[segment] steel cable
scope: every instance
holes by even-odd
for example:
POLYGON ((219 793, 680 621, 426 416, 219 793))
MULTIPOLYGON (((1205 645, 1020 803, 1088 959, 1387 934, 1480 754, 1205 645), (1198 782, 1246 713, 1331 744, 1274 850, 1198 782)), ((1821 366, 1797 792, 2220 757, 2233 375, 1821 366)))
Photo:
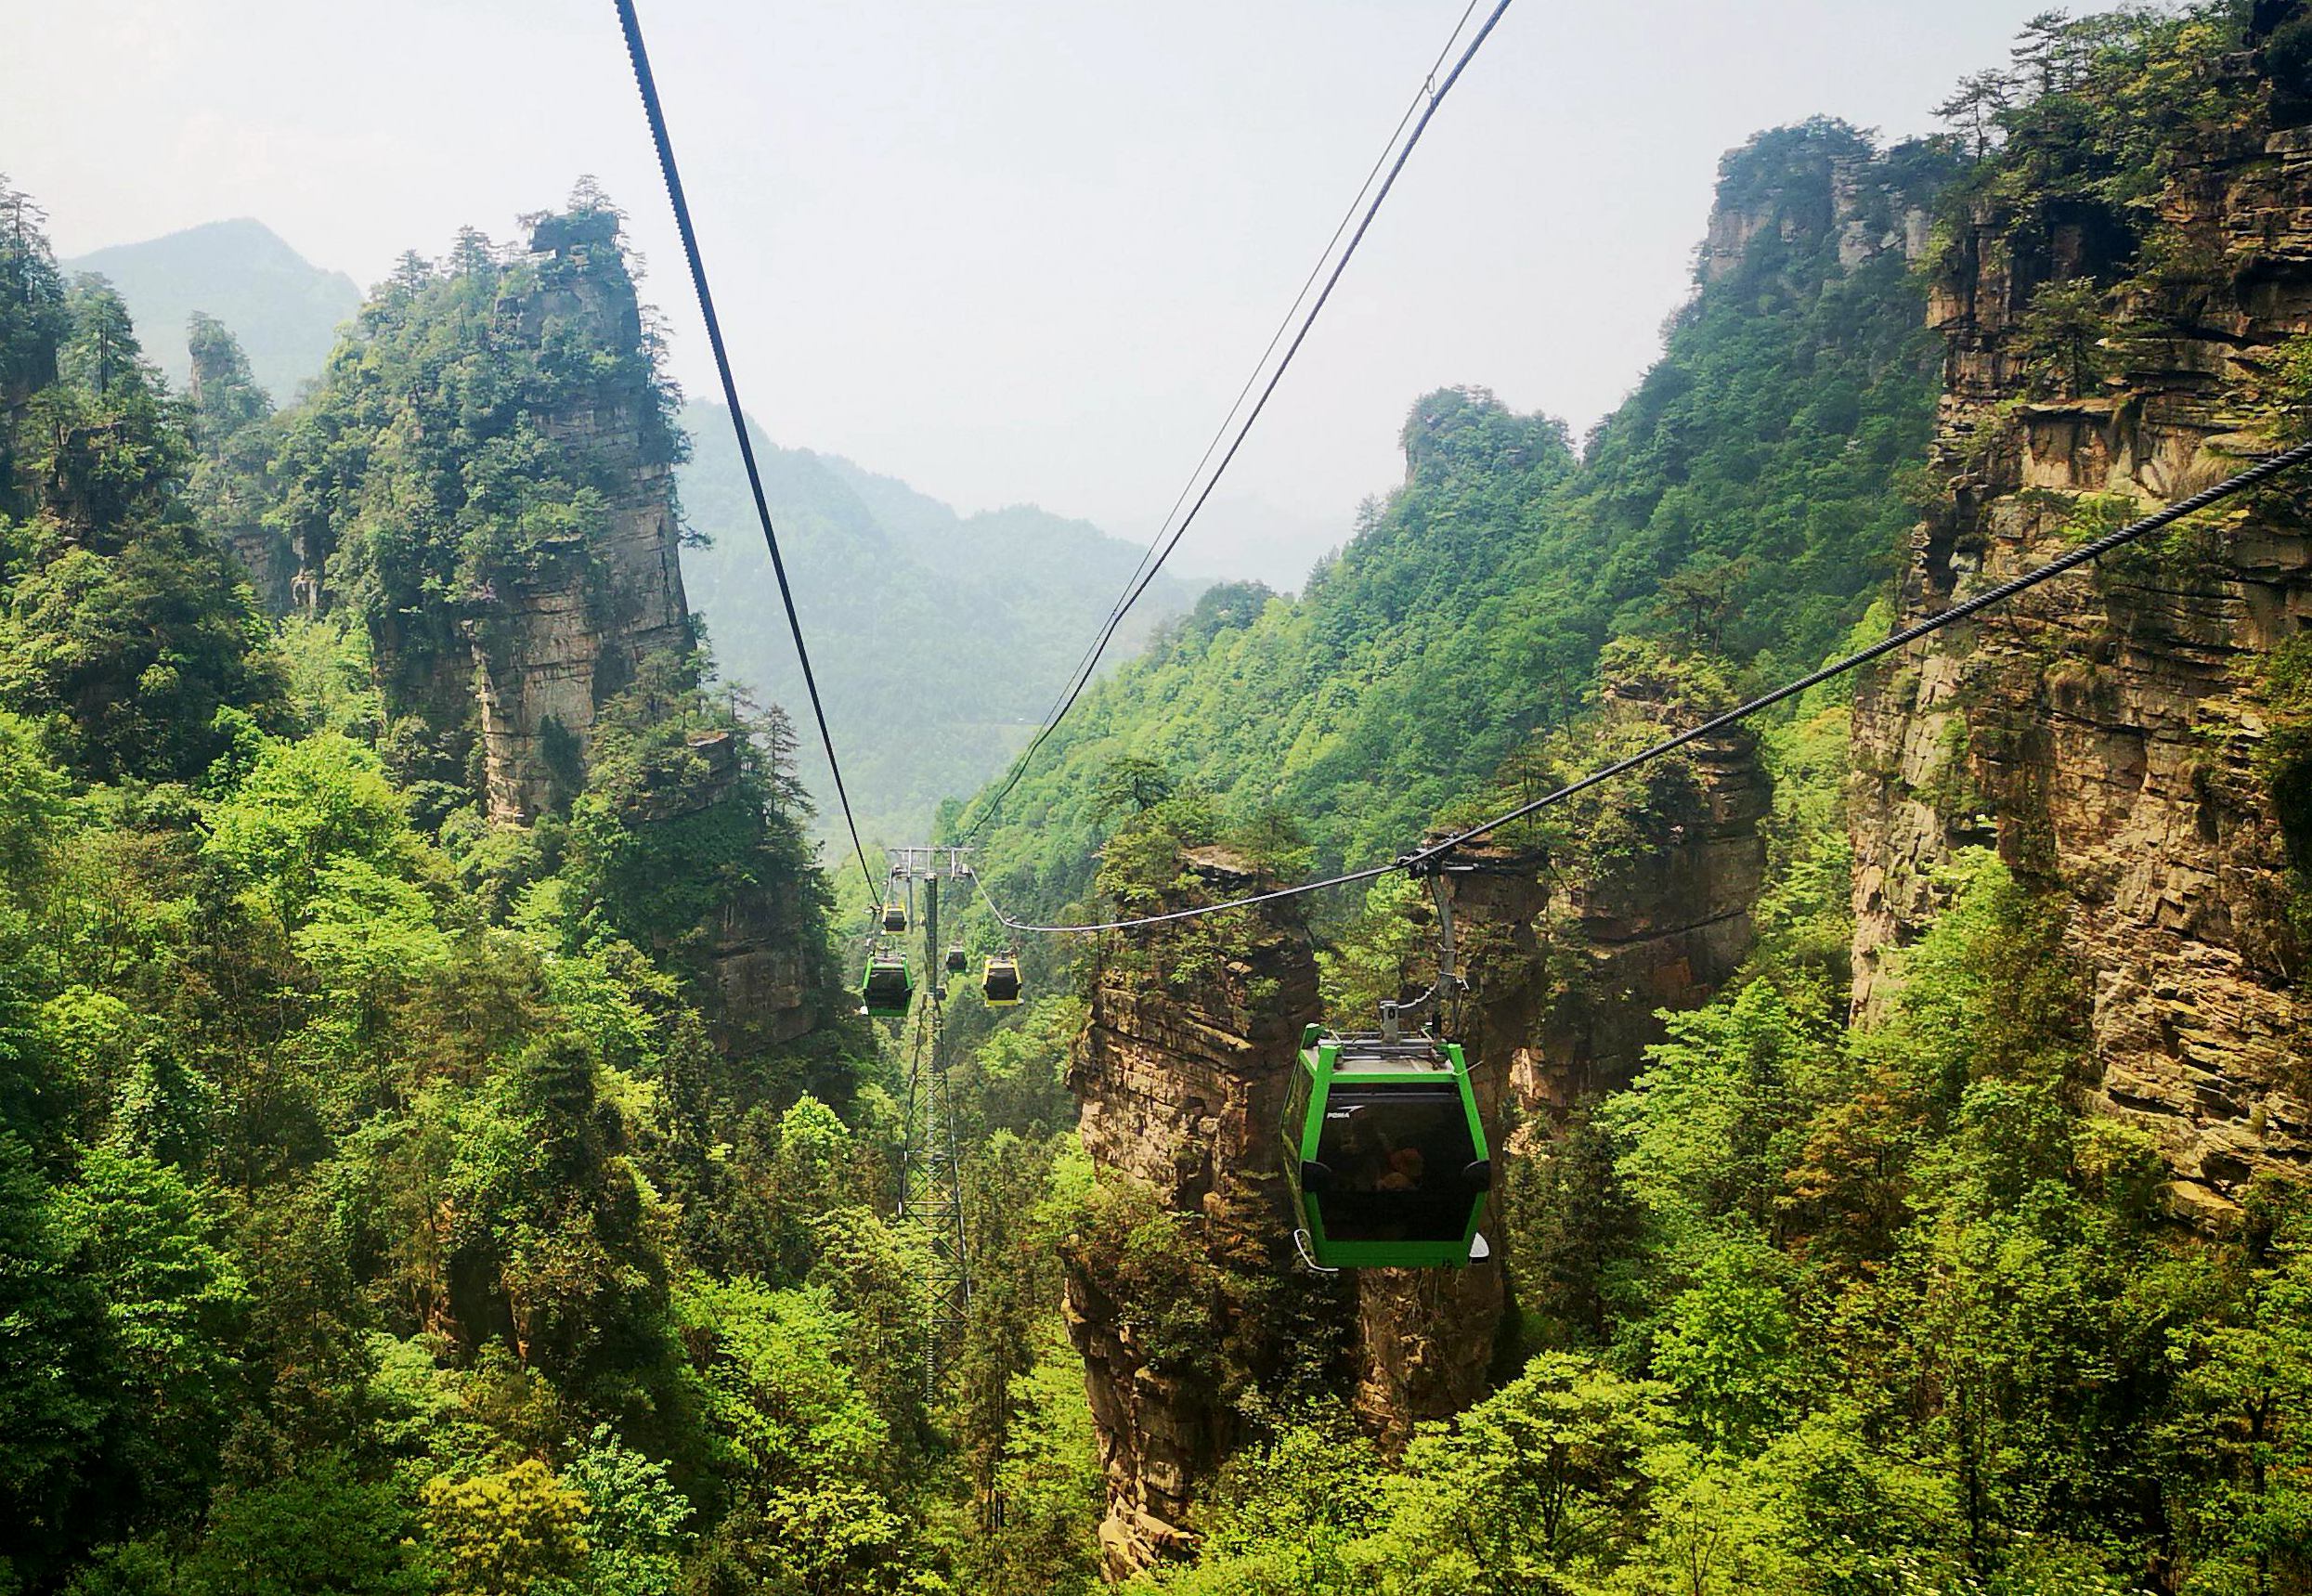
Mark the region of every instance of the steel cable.
POLYGON ((1151 564, 1145 561, 1085 654, 1058 707, 1012 764, 1004 783, 959 840, 967 842, 980 834, 1020 780, 1035 754, 1068 714, 1096 672, 1099 658, 1132 607, 1145 592, 1207 502, 1290 368, 1438 109, 1506 12, 1513 0, 1499 0, 1443 81, 1426 92, 1426 103, 1294 335, 1224 454, 1151 564))
POLYGON ((802 674, 846 825, 872 904, 877 898, 877 884, 861 842, 764 489, 676 162, 633 0, 616 0, 617 13, 705 325, 720 380, 802 674))
MULTIPOLYGON (((1128 595, 1152 558, 1156 556, 1173 525, 1259 379, 1344 236, 1422 102, 1434 91, 1435 77, 1475 9, 1478 0, 1470 1, 1386 139, 1274 330, 1159 526, 1157 531, 1129 574, 1108 619, 1117 620, 1128 595)), ((1095 661, 1098 634, 1066 679, 1071 682, 1095 661)), ((1066 692, 1064 687, 1044 720, 1052 720, 1066 692)), ((977 823, 966 837, 978 834, 977 823)))

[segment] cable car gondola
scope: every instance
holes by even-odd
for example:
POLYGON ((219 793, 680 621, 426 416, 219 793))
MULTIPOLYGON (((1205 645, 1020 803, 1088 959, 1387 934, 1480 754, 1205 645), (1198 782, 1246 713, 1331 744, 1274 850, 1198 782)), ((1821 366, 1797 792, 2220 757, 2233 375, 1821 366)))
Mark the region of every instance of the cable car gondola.
POLYGON ((907 930, 908 921, 905 908, 901 900, 894 896, 887 900, 882 910, 882 928, 885 932, 893 934, 903 933, 907 930))
POLYGON ((982 989, 985 1002, 992 1006, 1015 1006, 1020 1002, 1021 981, 1016 955, 1008 954, 988 957, 984 965, 982 989))
POLYGON ((944 969, 951 974, 962 974, 968 967, 967 953, 963 944, 955 942, 948 947, 944 959, 944 969))
POLYGON ((1318 1268, 1460 1266, 1486 1254, 1478 1230, 1491 1182, 1487 1145, 1460 1045, 1420 1034, 1399 1040, 1379 1033, 1335 1033, 1308 1025, 1282 1121, 1286 1169, 1307 1258, 1318 1268))
POLYGON ((887 1018, 906 1016, 911 1006, 913 989, 904 954, 893 952, 877 952, 871 955, 861 989, 863 1012, 870 1016, 887 1018))

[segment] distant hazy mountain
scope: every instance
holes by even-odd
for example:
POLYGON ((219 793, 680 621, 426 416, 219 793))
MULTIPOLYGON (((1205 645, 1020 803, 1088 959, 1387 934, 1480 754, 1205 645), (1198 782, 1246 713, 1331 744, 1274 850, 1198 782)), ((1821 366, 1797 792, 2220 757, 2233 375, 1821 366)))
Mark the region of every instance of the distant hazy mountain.
POLYGON ((357 310, 361 295, 352 278, 311 265, 261 222, 244 218, 207 224, 149 240, 108 248, 62 263, 66 270, 101 273, 126 301, 148 356, 181 385, 188 371, 184 331, 190 313, 201 310, 223 322, 238 336, 256 378, 279 404, 291 400, 303 382, 318 375, 332 343, 334 329, 357 310))
POLYGON ((1305 586, 1314 568, 1323 564, 1348 540, 1356 526, 1353 513, 1323 514, 1303 509, 1288 509, 1255 494, 1223 493, 1217 493, 1203 507, 1167 568, 1196 580, 1257 580, 1280 592, 1297 592, 1305 586))
MULTIPOLYGON (((753 427, 759 461, 854 804, 869 841, 903 841, 927 826, 941 798, 972 793, 1025 744, 1137 562, 1142 548, 1028 505, 962 516, 948 506, 839 458, 773 447, 753 427)), ((835 808, 769 564, 724 409, 696 404, 683 419, 695 438, 695 460, 682 472, 681 491, 692 525, 714 538, 713 548, 686 551, 682 562, 691 607, 704 613, 724 673, 789 708, 803 746, 802 775, 831 824, 835 808)), ((1111 662, 1136 652, 1158 622, 1185 611, 1203 584, 1164 577, 1152 585, 1108 655, 1111 662)))

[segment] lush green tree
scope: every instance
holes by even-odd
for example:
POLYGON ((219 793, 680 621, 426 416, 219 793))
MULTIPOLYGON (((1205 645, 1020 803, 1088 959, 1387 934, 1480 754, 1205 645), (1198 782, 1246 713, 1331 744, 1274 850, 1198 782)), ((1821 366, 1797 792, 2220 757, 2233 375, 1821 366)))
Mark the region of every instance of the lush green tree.
POLYGON ((891 1480, 895 1438, 855 1373, 856 1326, 819 1291, 773 1291, 750 1281, 695 1282, 676 1299, 684 1336, 704 1387, 706 1416, 742 1489, 741 1505, 705 1543, 704 1589, 715 1590, 771 1587, 821 1594, 903 1590, 912 1577, 906 1522, 877 1482, 891 1480))
POLYGON ((30 197, 0 176, 0 396, 7 401, 0 409, 0 513, 23 509, 17 474, 20 409, 30 396, 56 382, 58 349, 71 325, 64 285, 44 229, 45 214, 30 197))
POLYGON ((588 1499, 536 1459, 523 1459, 506 1470, 457 1478, 439 1475, 426 1482, 422 1495, 427 1546, 438 1567, 435 1587, 445 1596, 528 1596, 541 1585, 574 1575, 583 1568, 588 1551, 588 1499))
POLYGON ((0 1565, 12 1580, 49 1577, 63 1556, 92 1539, 92 1526, 84 1520, 81 1494, 116 1410, 106 1383, 115 1374, 108 1356, 105 1306, 92 1281, 73 1266, 73 1238, 61 1221, 55 1195, 20 1139, 0 1135, 0 1565))
POLYGON ((779 765, 779 739, 766 720, 740 721, 721 714, 700 684, 701 659, 656 656, 644 662, 633 684, 603 710, 595 724, 584 791, 573 803, 563 870, 575 937, 605 928, 678 964, 695 966, 714 943, 725 908, 741 898, 781 903, 798 938, 826 902, 795 811, 784 806, 791 772, 779 765))
POLYGON ((203 536, 185 527, 161 526, 133 531, 110 552, 34 533, 0 616, 0 704, 43 724, 56 751, 77 770, 104 780, 127 775, 184 778, 201 773, 227 746, 228 732, 219 712, 231 704, 253 704, 267 717, 275 713, 279 683, 246 589, 227 554, 203 536))
POLYGON ((2175 1406, 2161 1428, 2168 1460, 2163 1473, 2184 1548, 2187 1591, 2275 1591, 2300 1588, 2312 1575, 2312 1505, 2305 1491, 2306 1447, 2312 1440, 2312 1270, 2301 1248, 2306 1226, 2301 1204, 2291 1193, 2274 1204, 2280 1210, 2266 1236, 2254 1238, 2229 1301, 2218 1316, 2176 1326, 2170 1356, 2182 1369, 2175 1406))
POLYGON ((276 1479, 218 1497, 200 1543, 177 1571, 173 1590, 184 1596, 421 1596, 431 1588, 412 1546, 413 1518, 396 1488, 390 1482, 364 1482, 346 1456, 325 1450, 276 1479))
POLYGON ((323 890, 323 878, 330 871, 359 866, 375 875, 410 875, 422 868, 422 856, 409 830, 407 801, 387 780, 376 754, 339 733, 327 733, 298 741, 268 743, 231 794, 210 808, 203 851, 252 895, 255 905, 287 931, 304 928, 323 890))
POLYGON ((73 1252, 74 1266, 102 1298, 108 1358, 118 1382, 110 1393, 116 1512, 168 1511, 206 1487, 215 1475, 219 1447, 243 1386, 237 1346, 248 1306, 246 1280, 227 1245, 218 1199, 170 1165, 142 1155, 98 1147, 84 1154, 77 1179, 57 1194, 57 1224, 73 1252))
MULTIPOLYGON (((973 1588, 989 1591, 1038 1589, 1059 1596, 1086 1596, 1098 1586, 1094 1528, 1104 1504, 1103 1480, 1090 1411, 1085 1400, 1081 1365, 1072 1347, 1047 1330, 1032 1365, 1014 1376, 1007 1392, 999 1457, 983 1481, 976 1480, 981 1512, 962 1560, 973 1588)), ((993 1429, 985 1426, 966 1433, 966 1446, 977 1444, 993 1429)), ((968 1384, 974 1373, 968 1361, 961 1377, 968 1384)))
POLYGON ((680 1586, 682 1555, 692 1538, 686 1527, 695 1515, 692 1504, 669 1481, 666 1466, 625 1447, 608 1425, 598 1425, 563 1473, 564 1482, 586 1498, 589 1550, 585 1571, 576 1583, 590 1596, 670 1596, 680 1586))
POLYGON ((1648 1483, 1639 1466, 1644 1452, 1663 1434, 1669 1415, 1660 1385, 1628 1380, 1565 1354, 1538 1356, 1517 1379, 1448 1424, 1426 1428, 1407 1449, 1403 1471, 1384 1483, 1388 1519, 1363 1554, 1383 1570, 1384 1590, 1426 1596, 1574 1582, 1608 1570, 1642 1530, 1648 1483))

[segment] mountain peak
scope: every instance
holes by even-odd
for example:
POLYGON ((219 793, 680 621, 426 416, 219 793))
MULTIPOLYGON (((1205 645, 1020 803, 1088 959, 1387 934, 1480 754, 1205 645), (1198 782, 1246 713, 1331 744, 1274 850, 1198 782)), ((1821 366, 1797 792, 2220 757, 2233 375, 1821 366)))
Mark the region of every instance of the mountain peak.
POLYGON ((114 245, 60 263, 66 270, 105 275, 129 305, 148 353, 175 382, 185 382, 189 365, 184 344, 184 326, 194 310, 210 314, 229 328, 241 343, 256 379, 279 400, 288 400, 304 382, 318 374, 340 323, 357 311, 361 294, 350 276, 314 266, 262 220, 243 216, 201 224, 149 240, 114 245))

